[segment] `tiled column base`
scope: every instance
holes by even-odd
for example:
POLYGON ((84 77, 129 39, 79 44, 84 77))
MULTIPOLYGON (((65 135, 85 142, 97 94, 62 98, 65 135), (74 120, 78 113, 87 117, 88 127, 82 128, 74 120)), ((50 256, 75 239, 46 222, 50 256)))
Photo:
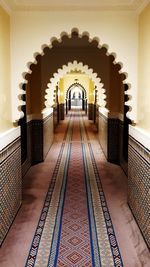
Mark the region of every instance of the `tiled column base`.
POLYGON ((32 147, 31 145, 32 153, 31 151, 32 157, 32 163, 36 163, 44 161, 43 160, 43 120, 41 119, 35 119, 37 120, 32 120, 32 124, 31 137, 32 143, 31 141, 32 147))
POLYGON ((64 120, 65 108, 64 104, 62 103, 60 104, 59 105, 59 112, 60 114, 59 113, 60 120, 64 120))
POLYGON ((44 118, 38 119, 33 119, 27 122, 27 157, 25 161, 22 165, 22 176, 26 175, 25 174, 31 166, 31 165, 35 163, 42 162, 45 158, 50 148, 53 141, 54 124, 53 121, 53 113, 50 114, 44 118))
POLYGON ((32 164, 32 153, 31 155, 32 151, 31 152, 32 144, 31 146, 32 139, 31 141, 32 135, 32 121, 28 121, 30 122, 27 122, 27 157, 25 161, 22 165, 22 176, 24 176, 31 166, 32 164))
POLYGON ((59 110, 57 104, 53 109, 53 120, 54 130, 55 130, 59 122, 59 116, 58 112, 59 110))
POLYGON ((21 194, 22 185, 21 180, 21 149, 20 138, 18 138, 15 140, 6 147, 0 151, 0 179, 1 177, 0 184, 1 191, 0 194, 0 226, 1 224, 0 231, 0 244, 2 243, 13 221, 20 206, 22 197, 21 194))
POLYGON ((35 163, 43 161, 49 150, 53 140, 53 113, 51 114, 45 118, 40 120, 33 120, 32 123, 32 132, 31 130, 32 138, 31 136, 32 144, 32 163, 35 163))
POLYGON ((121 122, 119 119, 115 118, 109 118, 106 116, 100 113, 99 112, 98 129, 98 134, 101 146, 108 161, 114 163, 120 163, 121 144, 120 140, 121 138, 120 133, 121 135, 120 126, 121 122))
POLYGON ((128 144, 127 146, 125 142, 124 144, 124 132, 123 134, 124 128, 123 130, 124 126, 124 121, 123 123, 120 119, 119 122, 119 134, 120 138, 119 143, 119 161, 120 165, 124 171, 127 176, 128 174, 128 144), (126 152, 127 156, 126 158, 124 154, 125 154, 126 152))
POLYGON ((94 104, 90 103, 88 105, 88 119, 90 120, 94 120, 94 104))
POLYGON ((150 248, 150 151, 147 149, 133 138, 130 135, 129 140, 129 150, 128 173, 128 202, 131 209, 139 226, 148 245, 150 248))
POLYGON ((120 138, 119 123, 119 119, 115 118, 108 118, 108 161, 112 162, 113 163, 119 163, 119 159, 120 143, 120 138))

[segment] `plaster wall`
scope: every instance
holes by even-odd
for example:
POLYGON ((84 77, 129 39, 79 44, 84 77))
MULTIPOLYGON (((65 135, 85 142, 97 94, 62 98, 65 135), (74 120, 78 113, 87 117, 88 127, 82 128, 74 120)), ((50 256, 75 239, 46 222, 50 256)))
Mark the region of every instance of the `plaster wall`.
POLYGON ((11 115, 11 102, 10 73, 10 18, 9 16, 1 6, 0 7, 0 133, 2 133, 7 130, 9 130, 13 126, 11 120, 12 122, 11 115))
POLYGON ((140 15, 139 18, 139 73, 138 78, 139 76, 138 83, 138 126, 144 130, 150 132, 150 110, 149 106, 150 98, 150 49, 149 51, 150 45, 150 26, 149 28, 150 22, 150 3, 143 11, 140 15))
POLYGON ((61 78, 59 81, 58 85, 59 84, 58 88, 59 86, 59 92, 58 90, 59 94, 59 99, 58 100, 59 104, 66 102, 65 101, 64 85, 64 78, 61 78))
POLYGON ((94 82, 91 80, 89 80, 89 86, 88 99, 88 103, 90 103, 94 104, 95 96, 95 91, 94 93, 95 89, 94 82))

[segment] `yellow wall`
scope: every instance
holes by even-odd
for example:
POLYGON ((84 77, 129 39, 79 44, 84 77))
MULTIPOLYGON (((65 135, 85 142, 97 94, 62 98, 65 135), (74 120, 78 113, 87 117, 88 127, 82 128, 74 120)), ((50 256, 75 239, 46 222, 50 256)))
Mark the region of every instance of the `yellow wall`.
POLYGON ((60 89, 59 96, 59 103, 63 103, 65 102, 65 98, 66 92, 72 84, 76 83, 76 82, 80 84, 80 85, 84 87, 87 92, 87 97, 88 103, 94 103, 94 87, 95 89, 94 83, 89 77, 89 76, 85 74, 73 73, 74 74, 70 73, 72 74, 66 74, 61 80, 60 78, 59 85, 59 91, 60 89), (77 79, 78 81, 75 80, 77 79))
POLYGON ((4 10, 1 6, 0 9, 0 132, 4 132, 4 131, 9 129, 12 127, 11 118, 11 98, 10 77, 10 20, 9 16, 4 10))
POLYGON ((91 80, 89 80, 89 86, 88 99, 88 103, 94 103, 95 98, 94 87, 95 89, 94 82, 91 80))
POLYGON ((78 74, 66 74, 63 79, 64 81, 64 87, 65 93, 71 85, 77 82, 78 83, 84 87, 87 92, 87 98, 88 96, 89 88, 90 84, 90 80, 88 75, 84 74, 80 74, 76 73, 78 74), (75 81, 75 79, 78 79, 78 81, 75 81))
POLYGON ((139 78, 138 83, 139 81, 138 88, 138 126, 143 129, 147 131, 150 131, 150 3, 143 11, 140 15, 139 18, 139 78))
POLYGON ((62 79, 64 78, 60 79, 59 84, 58 88, 59 86, 59 99, 58 97, 59 104, 66 102, 65 101, 64 87, 64 79, 62 79))

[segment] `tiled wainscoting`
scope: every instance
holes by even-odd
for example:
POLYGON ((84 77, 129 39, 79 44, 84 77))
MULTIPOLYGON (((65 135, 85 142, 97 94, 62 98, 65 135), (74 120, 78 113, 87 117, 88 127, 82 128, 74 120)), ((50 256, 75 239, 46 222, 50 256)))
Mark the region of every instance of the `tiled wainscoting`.
POLYGON ((149 214, 150 206, 150 150, 145 147, 146 146, 142 144, 133 137, 130 134, 129 139, 129 153, 128 176, 128 202, 131 209, 139 226, 148 245, 150 248, 150 212, 149 214))
POLYGON ((1 176, 0 185, 1 190, 0 197, 0 206, 1 204, 0 221, 1 226, 0 229, 0 244, 2 243, 15 217, 20 206, 22 197, 21 194, 22 189, 21 166, 21 148, 20 137, 18 137, 10 143, 0 151, 0 178, 1 176))

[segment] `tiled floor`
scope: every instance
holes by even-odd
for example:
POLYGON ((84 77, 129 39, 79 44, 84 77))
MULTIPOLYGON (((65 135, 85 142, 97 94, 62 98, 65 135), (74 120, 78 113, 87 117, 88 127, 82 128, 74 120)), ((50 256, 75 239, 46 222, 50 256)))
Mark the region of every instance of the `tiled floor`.
MULTIPOLYGON (((23 203, 9 232, 0 250, 0 267, 23 267, 25 263, 39 216, 42 207, 49 183, 50 178, 53 172, 63 137, 66 124, 64 121, 58 126, 54 142, 46 158, 45 162, 32 166, 26 175, 23 179, 23 203)), ((115 231, 118 242, 125 267, 150 267, 150 254, 139 229, 135 221, 127 204, 127 178, 121 168, 118 166, 107 162, 97 140, 95 138, 95 132, 90 130, 93 127, 89 126, 89 134, 93 148, 95 157, 97 161, 102 183, 115 231)), ((92 124, 88 121, 87 124, 92 124)))

